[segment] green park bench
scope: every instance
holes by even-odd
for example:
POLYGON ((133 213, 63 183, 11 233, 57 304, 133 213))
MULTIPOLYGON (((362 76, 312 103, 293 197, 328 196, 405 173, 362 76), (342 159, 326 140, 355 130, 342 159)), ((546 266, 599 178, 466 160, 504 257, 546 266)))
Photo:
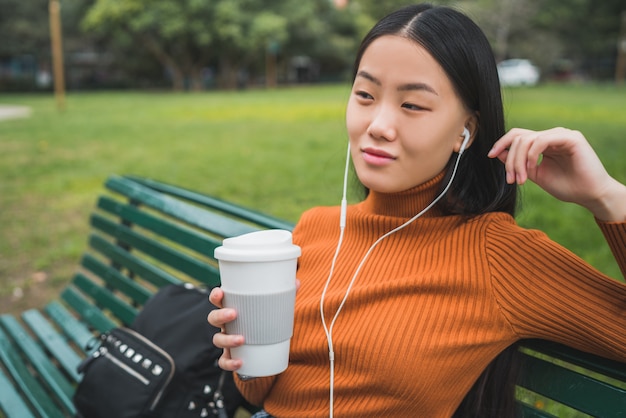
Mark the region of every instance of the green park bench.
MULTIPOLYGON (((76 274, 57 300, 53 300, 41 309, 30 309, 17 316, 6 314, 0 316, 0 417, 18 418, 39 417, 71 417, 75 413, 71 397, 80 378, 76 367, 86 355, 86 346, 93 337, 121 324, 128 325, 155 290, 170 283, 191 282, 213 287, 219 285, 219 274, 213 252, 224 238, 266 228, 292 229, 293 224, 228 202, 171 185, 141 178, 112 176, 106 182, 106 190, 99 198, 90 220, 92 231, 88 239, 89 249, 83 256, 76 274)), ((525 417, 554 417, 546 408, 550 399, 594 417, 626 417, 626 364, 597 357, 546 341, 527 341, 522 349, 525 358, 524 375, 518 383, 520 390, 520 407, 525 417)))

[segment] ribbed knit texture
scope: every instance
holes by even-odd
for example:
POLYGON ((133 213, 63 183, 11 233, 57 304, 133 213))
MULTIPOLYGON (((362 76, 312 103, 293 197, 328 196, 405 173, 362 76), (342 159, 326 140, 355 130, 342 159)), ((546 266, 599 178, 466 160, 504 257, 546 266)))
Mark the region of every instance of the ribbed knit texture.
MULTIPOLYGON (((484 215, 466 221, 456 216, 443 216, 434 209, 408 227, 384 240, 373 252, 362 269, 334 328, 335 365, 335 417, 450 417, 486 365, 501 351, 520 338, 545 338, 610 357, 626 360, 626 286, 597 272, 577 257, 548 239, 542 232, 520 229, 509 215, 498 213, 484 215)), ((319 303, 339 235, 339 207, 313 209, 305 213, 294 232, 294 242, 302 247, 298 273, 302 285, 297 294, 295 327, 288 370, 278 376, 237 383, 245 396, 277 417, 327 417, 329 404, 329 365, 327 341, 320 318, 319 303)), ((440 181, 439 177, 410 191, 388 195, 373 193, 363 202, 349 207, 344 241, 325 300, 326 321, 330 322, 361 259, 378 237, 409 219, 432 201, 440 181)), ((609 223, 600 225, 622 268, 626 272, 626 223, 609 223)))

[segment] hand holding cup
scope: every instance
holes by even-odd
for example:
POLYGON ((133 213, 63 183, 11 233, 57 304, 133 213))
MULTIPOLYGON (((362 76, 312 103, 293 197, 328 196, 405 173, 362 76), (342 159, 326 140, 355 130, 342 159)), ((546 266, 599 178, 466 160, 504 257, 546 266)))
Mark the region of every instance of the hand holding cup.
POLYGON ((224 350, 224 351, 218 362, 220 368, 230 371, 236 371, 241 367, 242 359, 232 359, 230 351, 231 348, 240 346, 244 343, 244 339, 243 335, 231 335, 224 333, 225 328, 225 324, 232 321, 236 318, 237 314, 236 310, 231 308, 223 308, 223 291, 219 288, 214 288, 209 295, 209 302, 221 309, 215 309, 210 312, 207 319, 210 324, 222 330, 222 332, 214 334, 213 341, 215 346, 224 350))

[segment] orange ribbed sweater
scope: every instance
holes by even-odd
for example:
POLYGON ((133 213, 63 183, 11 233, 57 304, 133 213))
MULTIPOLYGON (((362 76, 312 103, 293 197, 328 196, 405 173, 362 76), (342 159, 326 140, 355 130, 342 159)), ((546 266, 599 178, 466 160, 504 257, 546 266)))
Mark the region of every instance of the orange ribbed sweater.
MULTIPOLYGON (((626 286, 599 273, 573 254, 548 239, 542 232, 521 229, 509 215, 501 213, 486 214, 466 221, 456 216, 443 216, 434 209, 408 227, 389 237, 375 248, 358 277, 334 328, 335 374, 335 417, 450 417, 485 366, 501 351, 520 338, 543 338, 626 361, 626 286)), ((320 299, 339 235, 339 207, 313 209, 305 213, 294 231, 294 241, 303 248, 297 273, 302 285, 297 293, 295 326, 288 369, 281 375, 237 383, 245 397, 277 417, 327 417, 329 404, 329 366, 327 342, 320 318, 320 299)), ((386 195, 372 192, 364 202, 349 206, 344 241, 325 300, 326 321, 330 322, 362 257, 377 238, 406 221, 432 201, 441 176, 404 193, 386 195)), ((622 269, 626 272, 626 223, 599 223, 622 269)))

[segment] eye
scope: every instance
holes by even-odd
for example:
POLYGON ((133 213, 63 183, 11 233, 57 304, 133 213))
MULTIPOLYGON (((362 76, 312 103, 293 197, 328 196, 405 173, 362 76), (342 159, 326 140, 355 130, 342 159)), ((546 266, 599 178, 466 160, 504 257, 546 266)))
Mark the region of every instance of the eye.
POLYGON ((415 111, 426 110, 422 107, 411 103, 403 103, 402 106, 404 108, 415 111))
POLYGON ((368 93, 365 91, 359 90, 361 91, 355 91, 355 95, 362 99, 367 100, 373 100, 373 96, 368 93))

